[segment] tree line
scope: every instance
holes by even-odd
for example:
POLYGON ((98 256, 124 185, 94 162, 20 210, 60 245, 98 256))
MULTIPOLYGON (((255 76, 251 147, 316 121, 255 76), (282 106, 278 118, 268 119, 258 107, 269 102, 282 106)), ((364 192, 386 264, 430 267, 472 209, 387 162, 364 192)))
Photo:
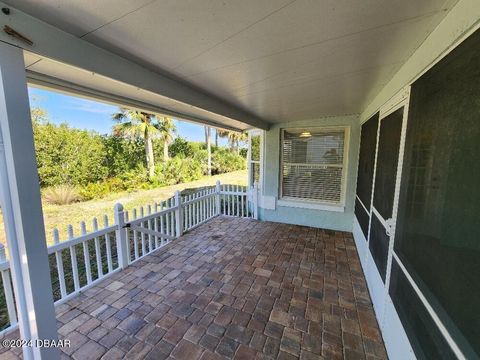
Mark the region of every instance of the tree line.
POLYGON ((32 108, 32 118, 39 177, 42 190, 55 203, 98 198, 112 192, 158 187, 196 180, 205 175, 218 174, 246 168, 246 149, 240 149, 239 143, 245 139, 244 135, 231 132, 216 131, 217 135, 228 139, 229 148, 218 147, 218 139, 211 145, 211 131, 209 127, 205 127, 205 143, 188 141, 177 135, 175 123, 171 118, 121 108, 117 113, 112 115, 113 125, 111 134, 101 135, 97 132, 72 128, 66 123, 58 125, 51 123, 45 110, 38 108, 32 108), (58 199, 59 187, 63 187, 61 194, 67 188, 70 194, 68 201, 58 199))

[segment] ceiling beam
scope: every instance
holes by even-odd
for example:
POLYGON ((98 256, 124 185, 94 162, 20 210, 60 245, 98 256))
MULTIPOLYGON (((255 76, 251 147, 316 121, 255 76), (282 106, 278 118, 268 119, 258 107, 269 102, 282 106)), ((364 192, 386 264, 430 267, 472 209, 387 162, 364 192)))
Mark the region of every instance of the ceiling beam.
POLYGON ((75 66, 92 72, 199 108, 242 122, 252 127, 266 129, 270 128, 270 121, 266 120, 195 87, 190 84, 184 82, 148 69, 134 62, 96 46, 86 41, 61 30, 1 2, 0 7, 7 7, 11 10, 9 15, 0 13, 1 27, 8 26, 33 42, 33 46, 0 30, 0 41, 20 47, 33 53, 75 66))
POLYGON ((225 125, 219 122, 213 121, 209 119, 171 110, 160 106, 121 96, 94 89, 33 71, 27 69, 26 73, 28 82, 31 86, 47 89, 52 89, 62 93, 77 96, 123 107, 126 107, 141 111, 173 117, 177 119, 206 125, 210 127, 240 132, 244 130, 231 126, 225 125))

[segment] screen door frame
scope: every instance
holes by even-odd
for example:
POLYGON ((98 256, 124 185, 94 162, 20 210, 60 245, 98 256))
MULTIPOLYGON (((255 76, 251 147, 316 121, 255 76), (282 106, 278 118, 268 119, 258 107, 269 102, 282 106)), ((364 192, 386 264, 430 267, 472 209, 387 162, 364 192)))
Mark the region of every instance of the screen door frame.
POLYGON ((394 244, 395 230, 398 212, 398 207, 400 191, 400 185, 403 165, 408 114, 410 94, 410 85, 404 88, 380 108, 379 115, 379 122, 377 132, 377 137, 373 179, 372 184, 372 193, 370 207, 370 215, 367 248, 366 271, 370 274, 366 275, 373 280, 368 283, 377 319, 381 328, 385 325, 383 322, 386 302, 388 297, 388 290, 390 283, 390 278, 394 244), (389 221, 390 225, 389 234, 386 270, 385 281, 383 281, 371 254, 369 246, 372 233, 371 229, 373 216, 377 216, 386 232, 386 220, 374 207, 373 203, 375 195, 375 183, 377 175, 377 167, 379 151, 380 129, 384 119, 402 107, 403 107, 403 113, 399 147, 397 167, 393 197, 392 216, 389 221))

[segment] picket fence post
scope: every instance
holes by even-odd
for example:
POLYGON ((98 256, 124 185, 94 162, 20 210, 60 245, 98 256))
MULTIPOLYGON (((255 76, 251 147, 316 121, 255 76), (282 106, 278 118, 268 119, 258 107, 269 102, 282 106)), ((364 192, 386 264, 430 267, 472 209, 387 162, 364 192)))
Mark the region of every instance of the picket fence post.
POLYGON ((216 185, 216 194, 215 198, 216 204, 216 213, 217 215, 221 215, 221 184, 219 180, 217 180, 216 185))
POLYGON ((116 232, 116 240, 118 260, 119 267, 122 269, 127 268, 128 264, 129 257, 127 243, 127 230, 125 227, 125 218, 123 205, 121 203, 117 203, 114 208, 114 213, 115 223, 117 227, 116 232))
POLYGON ((175 193, 175 204, 176 208, 175 212, 176 228, 176 236, 177 238, 183 235, 183 216, 182 199, 180 191, 177 190, 175 193))

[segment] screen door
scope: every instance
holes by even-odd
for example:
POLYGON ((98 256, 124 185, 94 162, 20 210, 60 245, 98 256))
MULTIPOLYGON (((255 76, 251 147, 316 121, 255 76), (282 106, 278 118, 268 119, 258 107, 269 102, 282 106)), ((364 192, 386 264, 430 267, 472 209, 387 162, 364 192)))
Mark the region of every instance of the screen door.
POLYGON ((388 251, 393 227, 395 223, 394 214, 396 188, 398 185, 397 177, 402 131, 405 109, 405 103, 401 103, 391 109, 380 116, 380 124, 378 142, 378 149, 375 172, 373 202, 369 244, 370 252, 383 281, 385 281, 387 269, 388 251))

